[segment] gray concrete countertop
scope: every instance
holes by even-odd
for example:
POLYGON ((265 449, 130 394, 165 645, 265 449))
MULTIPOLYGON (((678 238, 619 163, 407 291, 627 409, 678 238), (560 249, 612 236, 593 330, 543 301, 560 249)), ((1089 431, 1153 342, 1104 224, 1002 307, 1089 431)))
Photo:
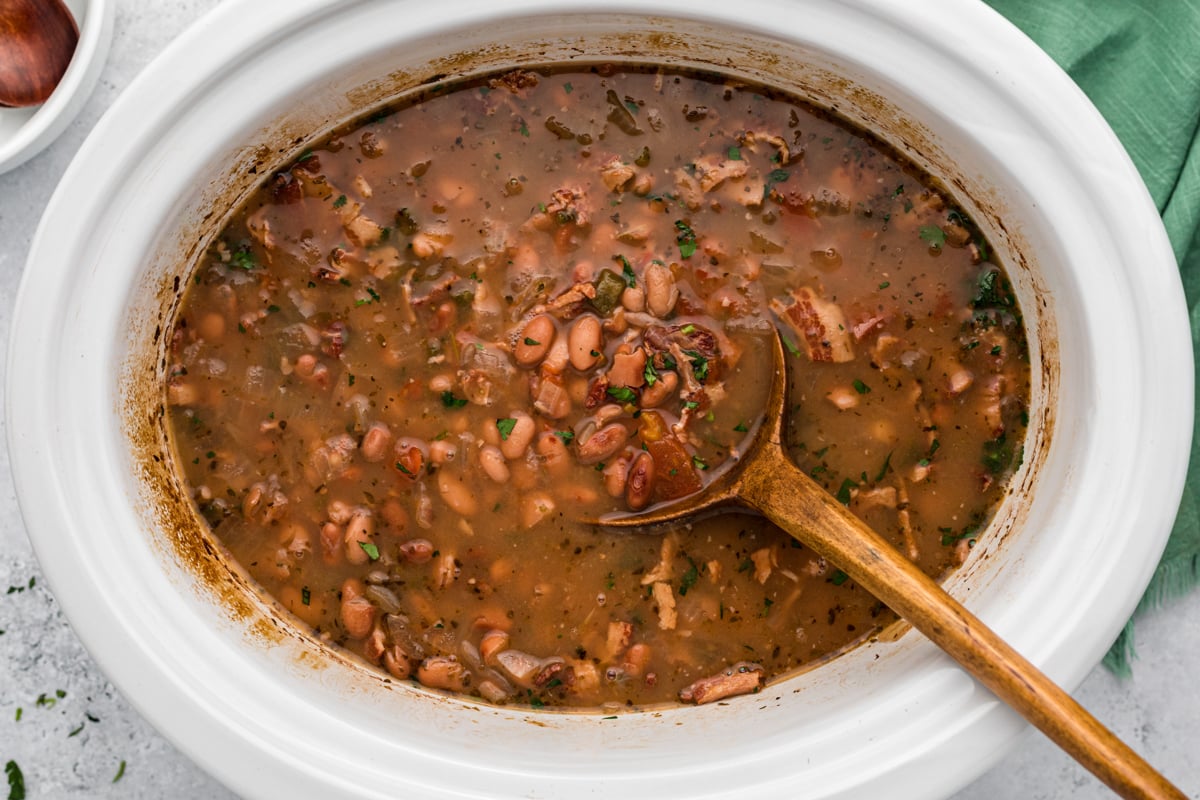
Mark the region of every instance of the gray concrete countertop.
MULTIPOLYGON (((18 763, 30 798, 173 798, 180 800, 227 798, 233 796, 148 725, 106 679, 78 641, 42 578, 17 507, 7 450, 0 448, 0 761, 18 763)), ((1200 644, 1200 592, 1143 618, 1137 630, 1137 656, 1132 680, 1120 681, 1098 666, 1075 694, 1082 703, 1194 798, 1200 797, 1200 644)), ((191 22, 220 0, 119 0, 111 55, 95 92, 79 117, 56 143, 23 167, 0 177, 0 352, 7 350, 15 296, 34 229, 59 178, 94 123, 135 75, 191 22)), ((1032 730, 1014 753, 976 783, 956 795, 956 800, 995 798, 1110 798, 1103 786, 1032 730)), ((0 361, 0 386, 7 371, 0 361)), ((0 432, 6 422, 0 409, 0 432)))

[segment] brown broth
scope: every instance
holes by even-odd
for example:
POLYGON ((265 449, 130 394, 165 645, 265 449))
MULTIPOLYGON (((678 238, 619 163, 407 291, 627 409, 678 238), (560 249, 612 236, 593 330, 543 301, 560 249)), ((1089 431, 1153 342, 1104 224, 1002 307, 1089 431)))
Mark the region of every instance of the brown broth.
POLYGON ((715 699, 759 689, 765 680, 848 648, 895 617, 836 568, 759 518, 737 513, 693 522, 663 536, 596 533, 578 518, 668 500, 701 486, 728 464, 759 420, 771 369, 763 337, 778 324, 791 350, 788 446, 798 464, 935 577, 962 563, 1020 462, 1030 384, 1025 333, 1009 284, 980 233, 938 186, 873 138, 791 97, 715 76, 597 67, 510 73, 450 87, 348 126, 274 175, 235 213, 197 267, 172 331, 167 399, 178 464, 215 535, 260 584, 314 632, 399 678, 504 703, 612 708, 715 699))

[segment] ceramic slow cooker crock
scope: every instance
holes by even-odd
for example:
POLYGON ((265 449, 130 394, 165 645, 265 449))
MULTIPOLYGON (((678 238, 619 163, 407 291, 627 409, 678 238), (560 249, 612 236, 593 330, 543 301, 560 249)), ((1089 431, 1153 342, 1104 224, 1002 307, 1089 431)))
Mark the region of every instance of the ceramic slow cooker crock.
POLYGON ((1181 492, 1193 408, 1190 340, 1177 271, 1154 207, 1124 151, 1082 94, 1033 44, 980 3, 843 0, 644 1, 230 0, 182 36, 127 90, 97 127, 62 180, 36 236, 14 318, 7 387, 8 435, 22 512, 45 572, 71 622, 106 673, 148 719, 205 768, 242 795, 258 797, 752 796, 926 798, 948 794, 999 761, 1024 725, 917 633, 882 637, 818 668, 774 682, 762 693, 710 706, 613 715, 488 707, 386 680, 307 636, 261 596, 202 529, 170 467, 161 427, 163 337, 191 265, 230 207, 260 179, 339 121, 419 86, 507 66, 564 61, 657 61, 710 68, 786 87, 872 129, 939 177, 979 223, 1010 270, 1030 328, 1035 384, 1025 466, 969 563, 947 588, 1054 679, 1073 687, 1097 661, 1132 611, 1163 548, 1181 492))

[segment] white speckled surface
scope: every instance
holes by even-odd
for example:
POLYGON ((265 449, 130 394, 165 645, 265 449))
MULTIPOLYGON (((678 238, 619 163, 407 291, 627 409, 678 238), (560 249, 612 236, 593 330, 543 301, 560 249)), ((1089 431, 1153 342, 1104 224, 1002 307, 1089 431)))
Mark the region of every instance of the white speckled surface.
MULTIPOLYGON (((49 591, 44 586, 17 508, 7 452, 0 450, 0 762, 16 761, 23 772, 29 798, 166 797, 188 800, 230 797, 229 793, 155 732, 112 688, 76 639, 49 591), (125 762, 124 776, 112 782, 125 762)), ((1200 592, 1142 620, 1137 635, 1138 656, 1132 681, 1119 681, 1098 667, 1076 693, 1077 698, 1194 798, 1200 798, 1200 691, 1195 676, 1200 659, 1200 592)), ((57 181, 91 127, 124 86, 187 24, 217 4, 218 0, 120 0, 112 49, 94 96, 60 140, 30 162, 0 178, 0 353, 6 350, 15 294, 34 228, 57 181)), ((1030 732, 1017 751, 979 781, 956 796, 956 800, 995 798, 1106 798, 1111 794, 1036 733, 1030 732)), ((0 434, 6 422, 0 408, 0 434)), ((0 362, 0 383, 7 370, 0 362)))

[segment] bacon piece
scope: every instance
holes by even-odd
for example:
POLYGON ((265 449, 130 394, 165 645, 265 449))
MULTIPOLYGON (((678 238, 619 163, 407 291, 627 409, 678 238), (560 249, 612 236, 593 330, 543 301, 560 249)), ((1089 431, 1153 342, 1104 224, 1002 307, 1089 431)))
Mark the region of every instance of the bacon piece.
POLYGON ((778 298, 773 299, 770 304, 771 309, 799 335, 811 361, 843 363, 853 360, 855 356, 850 335, 842 309, 835 303, 822 299, 810 287, 799 287, 791 292, 789 301, 778 298))
POLYGON ((763 669, 760 665, 747 662, 739 662, 718 674, 698 680, 681 690, 678 695, 681 702, 691 702, 699 705, 742 694, 755 693, 763 687, 764 681, 763 669))

